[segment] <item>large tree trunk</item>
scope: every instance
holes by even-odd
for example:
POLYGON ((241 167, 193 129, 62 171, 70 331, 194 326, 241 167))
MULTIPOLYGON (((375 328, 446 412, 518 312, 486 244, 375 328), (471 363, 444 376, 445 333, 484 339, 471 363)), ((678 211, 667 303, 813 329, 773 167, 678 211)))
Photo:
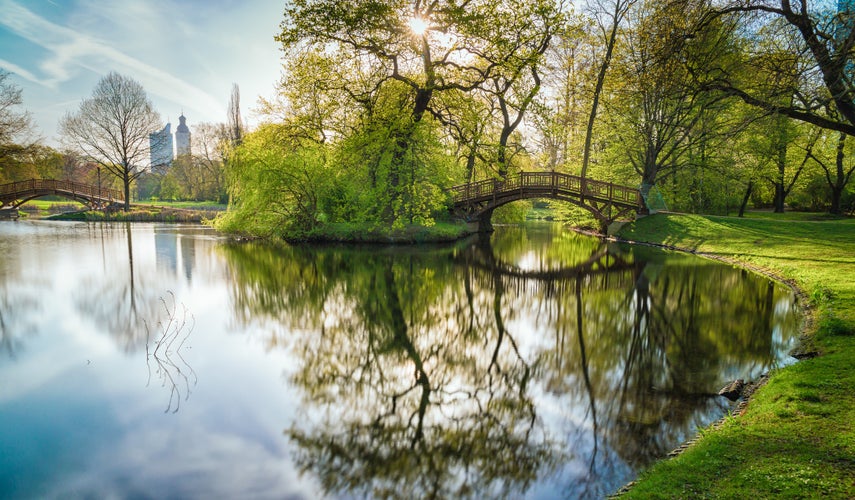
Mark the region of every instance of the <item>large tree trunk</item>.
POLYGON ((646 201, 647 196, 651 188, 655 185, 658 172, 658 166, 656 162, 656 154, 649 151, 645 154, 644 164, 641 171, 642 181, 641 191, 646 201))
POLYGON ((753 181, 749 179, 744 196, 742 200, 738 214, 738 217, 744 217, 745 210, 748 202, 750 198, 751 193, 753 189, 753 181))
POLYGON ((845 145, 846 134, 841 133, 838 139, 836 159, 836 178, 834 183, 830 183, 832 191, 830 213, 837 215, 842 214, 841 203, 842 194, 846 184, 846 177, 844 173, 845 145))
POLYGON ((785 196, 785 192, 783 184, 779 182, 773 183, 775 190, 773 204, 775 213, 784 213, 785 196))
POLYGON ((127 212, 130 210, 130 187, 131 181, 129 171, 128 173, 127 168, 124 173, 123 179, 124 195, 125 199, 124 206, 124 211, 127 212))
POLYGON ((412 114, 412 122, 404 125, 403 130, 396 131, 395 136, 395 150, 391 162, 388 180, 392 195, 389 205, 384 211, 385 218, 392 222, 398 214, 394 214, 394 207, 395 203, 400 197, 399 187, 400 187, 406 154, 411 145, 417 124, 420 122, 426 111, 432 96, 432 89, 428 88, 421 88, 416 93, 415 101, 412 114))
POLYGON ((505 126, 501 132, 497 155, 497 163, 499 167, 498 172, 499 178, 504 181, 508 175, 507 156, 506 152, 507 148, 507 144, 512 131, 509 127, 505 126))
POLYGON ((599 101, 604 85, 605 76, 608 70, 616 42, 619 26, 624 16, 634 0, 624 1, 616 0, 614 4, 614 10, 612 13, 612 24, 606 44, 606 53, 599 69, 595 86, 591 110, 588 119, 586 127, 586 131, 581 171, 581 178, 586 177, 590 159, 590 152, 592 140, 593 129, 598 109, 599 101))
POLYGON ((777 162, 777 168, 778 172, 777 180, 773 183, 775 188, 774 201, 774 213, 783 213, 786 195, 787 194, 785 184, 786 160, 786 153, 787 149, 785 144, 781 144, 778 148, 777 162))

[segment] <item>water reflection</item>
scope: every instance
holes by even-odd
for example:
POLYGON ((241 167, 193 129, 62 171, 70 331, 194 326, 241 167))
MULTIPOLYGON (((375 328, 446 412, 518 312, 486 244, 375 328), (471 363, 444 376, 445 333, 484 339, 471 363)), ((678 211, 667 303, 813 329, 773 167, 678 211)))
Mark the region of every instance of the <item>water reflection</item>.
POLYGON ((650 250, 607 246, 546 225, 500 228, 491 240, 440 248, 267 247, 259 245, 225 245, 212 231, 193 226, 20 222, 0 224, 0 471, 0 490, 5 498, 113 497, 288 498, 410 496, 568 498, 605 496, 730 406, 712 393, 731 379, 752 378, 774 364, 795 330, 790 293, 736 269, 650 250))
POLYGON ((480 497, 537 496, 598 497, 608 493, 729 408, 715 390, 734 377, 751 378, 773 365, 796 328, 790 294, 760 278, 726 266, 663 255, 657 252, 613 246, 544 226, 539 232, 505 227, 490 240, 441 249, 272 248, 253 244, 222 247, 232 273, 235 318, 242 324, 260 323, 272 332, 266 342, 269 348, 285 348, 297 354, 298 364, 290 381, 302 390, 301 417, 285 430, 297 448, 295 460, 303 471, 318 478, 328 494, 388 497, 480 497))
POLYGON ((154 374, 161 381, 162 386, 169 389, 169 401, 164 413, 177 413, 180 408, 183 393, 183 400, 189 399, 191 388, 197 384, 198 376, 183 355, 184 350, 189 348, 188 339, 195 326, 195 318, 183 304, 179 307, 173 293, 169 292, 170 302, 161 297, 164 317, 157 321, 154 334, 150 329, 148 322, 145 322, 146 340, 146 363, 149 370, 149 384, 152 376, 152 365, 154 365, 154 374))
POLYGON ((80 316, 105 329, 126 352, 137 352, 145 347, 146 339, 145 321, 155 321, 158 316, 161 298, 166 291, 157 286, 153 274, 138 272, 139 262, 135 262, 134 253, 134 234, 130 222, 122 224, 99 224, 90 226, 90 237, 98 241, 102 247, 107 241, 112 247, 109 259, 106 255, 101 257, 112 279, 104 279, 103 275, 93 273, 85 276, 74 299, 80 316), (123 248, 119 247, 118 242, 122 242, 123 248))
MULTIPOLYGON (((53 274, 24 263, 29 260, 53 262, 49 254, 55 247, 61 252, 67 252, 76 265, 87 269, 79 275, 69 269, 66 280, 74 289, 67 301, 75 308, 75 313, 63 318, 64 327, 71 329, 91 326, 93 330, 105 332, 122 351, 131 354, 144 350, 150 380, 152 373, 169 392, 167 411, 177 412, 181 399, 187 399, 197 376, 182 354, 195 320, 184 304, 177 305, 174 292, 163 289, 159 282, 162 277, 151 272, 151 265, 135 257, 135 230, 130 223, 110 224, 105 223, 53 226, 42 223, 12 228, 11 237, 0 248, 6 257, 0 268, 0 355, 15 360, 19 352, 26 350, 26 338, 35 335, 44 319, 44 312, 58 308, 55 299, 44 301, 52 287, 53 274), (69 240, 87 240, 88 245, 69 246, 69 240)), ((165 234, 168 241, 178 242, 179 231, 154 227, 154 242, 157 268, 170 274, 178 274, 184 268, 188 282, 195 260, 194 237, 186 237, 167 257, 160 251, 165 234), (182 255, 180 266, 169 268, 161 265, 163 258, 174 258, 180 248, 182 255)), ((150 253, 143 249, 144 256, 150 253)))

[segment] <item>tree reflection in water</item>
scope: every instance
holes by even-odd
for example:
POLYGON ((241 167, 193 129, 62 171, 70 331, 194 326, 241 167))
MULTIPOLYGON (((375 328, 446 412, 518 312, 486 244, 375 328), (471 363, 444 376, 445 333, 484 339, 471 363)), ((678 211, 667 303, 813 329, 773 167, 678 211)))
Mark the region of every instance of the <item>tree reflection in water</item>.
POLYGON ((295 350, 301 363, 290 380, 303 390, 302 416, 285 431, 298 448, 296 459, 304 471, 317 476, 329 494, 383 497, 511 497, 546 491, 573 497, 603 496, 728 408, 714 392, 730 378, 755 375, 775 362, 785 332, 796 329, 788 294, 759 278, 725 266, 671 257, 647 251, 602 245, 599 241, 564 232, 534 234, 508 227, 489 240, 440 249, 359 249, 347 247, 268 247, 252 244, 224 247, 234 277, 233 303, 241 321, 267 321, 279 327, 267 344, 295 350))
POLYGON ((189 310, 183 304, 180 314, 177 306, 174 294, 170 291, 171 305, 165 299, 161 298, 165 318, 157 321, 155 333, 153 338, 147 321, 145 321, 146 341, 146 363, 149 371, 147 386, 151 379, 153 361, 155 368, 155 374, 161 381, 163 387, 169 388, 170 392, 169 401, 164 413, 177 413, 180 408, 183 390, 185 400, 189 399, 191 387, 196 385, 197 381, 196 373, 183 357, 182 350, 190 346, 184 346, 195 326, 195 319, 192 314, 188 317, 189 310))
POLYGON ((116 342, 128 353, 137 352, 146 345, 146 332, 143 326, 143 322, 158 317, 158 309, 161 299, 160 289, 155 286, 151 276, 141 276, 134 259, 134 249, 133 232, 130 221, 123 224, 94 224, 89 226, 90 236, 94 239, 112 241, 122 238, 126 240, 127 258, 127 270, 117 268, 112 279, 104 279, 95 275, 86 278, 74 300, 82 316, 91 318, 94 323, 105 326, 116 342))

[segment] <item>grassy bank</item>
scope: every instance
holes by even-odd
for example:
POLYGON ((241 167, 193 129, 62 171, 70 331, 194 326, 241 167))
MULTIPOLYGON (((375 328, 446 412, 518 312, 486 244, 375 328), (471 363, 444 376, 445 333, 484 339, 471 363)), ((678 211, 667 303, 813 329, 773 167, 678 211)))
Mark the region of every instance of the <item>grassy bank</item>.
POLYGON ((439 222, 431 226, 410 226, 398 229, 394 229, 381 225, 348 223, 328 224, 319 227, 305 235, 300 241, 321 242, 328 242, 402 244, 434 243, 455 241, 469 234, 468 228, 462 224, 447 222, 439 222))
POLYGON ((52 220, 126 222, 156 222, 179 223, 201 223, 215 217, 218 212, 213 210, 175 208, 162 206, 139 205, 133 204, 130 211, 114 210, 87 210, 65 213, 47 217, 52 220))
POLYGON ((768 383, 758 390, 743 413, 726 419, 716 428, 702 433, 696 444, 675 458, 662 461, 643 474, 623 497, 639 498, 855 498, 855 219, 817 221, 765 215, 746 219, 679 215, 649 216, 623 228, 618 237, 679 248, 738 263, 790 281, 805 293, 804 300, 809 309, 807 349, 820 355, 773 372, 768 383))

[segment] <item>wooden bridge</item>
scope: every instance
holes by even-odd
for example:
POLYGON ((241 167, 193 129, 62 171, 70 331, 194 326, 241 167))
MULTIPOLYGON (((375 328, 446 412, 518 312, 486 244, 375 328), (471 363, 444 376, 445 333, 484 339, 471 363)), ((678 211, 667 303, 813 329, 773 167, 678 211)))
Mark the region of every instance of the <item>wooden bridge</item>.
POLYGON ((57 195, 79 201, 93 208, 100 208, 113 203, 124 202, 124 196, 122 191, 69 181, 42 179, 29 180, 0 185, 0 209, 6 210, 15 209, 30 200, 44 196, 57 195))
POLYGON ((616 220, 648 212, 639 189, 558 172, 522 172, 508 176, 505 180, 492 179, 456 186, 449 189, 453 201, 452 212, 468 222, 478 221, 481 231, 489 231, 491 227, 490 218, 494 209, 502 205, 518 200, 536 198, 545 198, 566 201, 591 211, 601 225, 603 229, 616 220))

